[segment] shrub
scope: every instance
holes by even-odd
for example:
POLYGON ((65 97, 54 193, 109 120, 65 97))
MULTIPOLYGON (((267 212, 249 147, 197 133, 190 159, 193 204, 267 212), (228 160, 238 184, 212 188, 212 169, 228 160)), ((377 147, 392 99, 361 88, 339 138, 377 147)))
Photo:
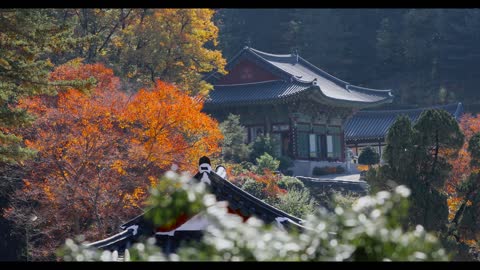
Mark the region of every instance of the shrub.
POLYGON ((352 206, 355 201, 361 196, 353 192, 348 192, 336 190, 325 191, 321 191, 315 192, 315 189, 308 189, 311 193, 312 199, 314 199, 314 202, 319 205, 330 211, 334 211, 335 207, 338 206, 344 208, 352 206))
POLYGON ((305 217, 310 214, 313 214, 315 210, 314 200, 311 199, 309 191, 306 189, 301 190, 299 189, 289 189, 288 193, 280 196, 278 202, 274 206, 281 210, 282 210, 292 215, 299 217, 305 217))
POLYGON ((289 168, 293 166, 293 161, 290 157, 286 156, 282 156, 277 159, 280 161, 279 170, 283 172, 286 172, 288 169, 289 168))
POLYGON ((333 206, 336 207, 338 206, 347 209, 351 208, 353 205, 360 197, 358 194, 351 192, 344 193, 340 192, 332 192, 330 196, 332 199, 333 206))
POLYGON ((271 171, 277 171, 280 164, 280 161, 277 160, 267 153, 264 153, 263 155, 256 159, 258 167, 257 169, 257 173, 261 174, 263 173, 265 169, 267 169, 271 171))
POLYGON ((266 186, 264 183, 258 182, 252 179, 246 179, 246 180, 242 186, 243 191, 244 190, 253 196, 254 196, 259 199, 263 200, 267 197, 264 191, 264 190, 266 186))
POLYGON ((397 184, 392 180, 390 180, 388 165, 386 165, 376 168, 370 168, 365 174, 365 180, 369 185, 372 192, 378 192, 382 190, 392 191, 397 184))
POLYGON ((272 137, 271 138, 268 134, 265 136, 261 135, 257 136, 252 146, 252 151, 250 155, 250 159, 253 163, 259 157, 263 155, 264 153, 268 153, 270 156, 275 157, 275 146, 278 142, 272 137))
POLYGON ((278 186, 283 189, 287 189, 289 191, 294 189, 299 190, 301 190, 305 188, 305 186, 303 182, 297 178, 289 176, 283 176, 278 183, 278 186))
MULTIPOLYGON (((248 172, 240 175, 238 177, 246 179, 244 183, 246 183, 249 179, 259 183, 263 183, 263 196, 259 197, 261 199, 265 199, 267 202, 275 200, 278 196, 287 192, 286 190, 279 188, 278 183, 280 179, 280 175, 275 174, 269 170, 265 170, 263 175, 256 174, 252 172, 248 172)), ((243 184, 242 187, 243 189, 243 184)))
POLYGON ((371 165, 379 163, 379 154, 374 151, 373 148, 369 147, 366 147, 361 153, 358 160, 359 163, 365 165, 371 165))

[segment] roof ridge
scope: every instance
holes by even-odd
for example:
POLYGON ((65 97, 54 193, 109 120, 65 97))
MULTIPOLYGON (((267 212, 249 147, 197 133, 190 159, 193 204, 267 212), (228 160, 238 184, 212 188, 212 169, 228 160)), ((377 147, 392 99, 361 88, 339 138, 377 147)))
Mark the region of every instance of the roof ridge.
POLYGON ((257 53, 258 53, 274 57, 283 57, 281 58, 286 57, 284 58, 288 57, 292 57, 294 55, 290 54, 274 54, 261 51, 257 49, 252 48, 247 46, 246 48, 245 46, 245 49, 249 49, 257 53))
POLYGON ((246 83, 230 84, 215 84, 212 86, 216 87, 221 86, 219 87, 230 86, 238 86, 247 85, 262 84, 274 82, 287 82, 284 80, 278 79, 276 80, 271 80, 255 82, 246 83))
POLYGON ((311 83, 315 81, 315 79, 313 80, 303 80, 292 74, 270 63, 269 60, 265 59, 261 54, 265 54, 268 55, 270 54, 266 53, 256 50, 252 48, 248 48, 248 51, 254 55, 259 58, 264 62, 273 68, 279 71, 284 74, 287 74, 292 79, 301 83, 311 83), (260 52, 260 54, 258 53, 256 52, 260 52))
POLYGON ((316 71, 321 73, 320 75, 326 76, 327 78, 331 79, 338 84, 339 84, 348 90, 352 90, 349 88, 355 88, 354 91, 356 90, 361 91, 363 90, 377 92, 390 92, 390 96, 391 94, 391 89, 377 89, 364 87, 355 85, 341 79, 331 74, 311 63, 305 59, 300 56, 299 57, 300 61, 305 64, 309 67, 312 68, 316 71))
POLYGON ((299 56, 299 60, 310 67, 314 69, 316 71, 318 71, 322 74, 320 75, 324 75, 329 78, 341 84, 345 84, 344 88, 347 85, 351 85, 350 83, 340 79, 337 77, 331 74, 316 66, 311 63, 305 59, 303 57, 299 56))

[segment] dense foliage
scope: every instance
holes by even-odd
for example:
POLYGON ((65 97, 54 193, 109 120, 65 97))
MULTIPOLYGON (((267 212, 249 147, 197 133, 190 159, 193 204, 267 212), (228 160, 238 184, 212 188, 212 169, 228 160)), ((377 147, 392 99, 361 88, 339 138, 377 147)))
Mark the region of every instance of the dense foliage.
MULTIPOLYGON (((180 248, 175 254, 164 255, 153 245, 154 241, 135 244, 130 250, 128 260, 149 260, 162 261, 167 260, 176 261, 180 260, 247 261, 358 261, 446 260, 448 257, 435 236, 425 231, 420 225, 411 230, 404 231, 399 223, 407 214, 409 190, 402 186, 397 187, 393 193, 381 192, 375 195, 361 198, 350 208, 336 207, 334 214, 321 210, 308 217, 304 225, 306 229, 300 232, 288 231, 276 226, 265 226, 259 219, 251 218, 244 222, 241 217, 227 213, 226 204, 222 202, 216 202, 215 197, 204 193, 205 188, 202 183, 196 185, 169 172, 171 179, 179 183, 176 189, 168 191, 170 195, 183 201, 173 201, 160 192, 153 192, 151 201, 155 201, 152 207, 162 210, 171 205, 198 205, 199 201, 203 202, 203 212, 210 224, 207 228, 201 243, 189 243, 180 248)), ((67 261, 108 261, 113 259, 111 251, 102 252, 90 249, 69 239, 59 254, 67 261)), ((156 225, 164 224, 167 219, 157 217, 156 225)))
POLYGON ((54 13, 43 10, 15 9, 8 10, 2 9, 0 13, 0 113, 0 163, 15 163, 29 157, 33 154, 32 150, 23 147, 21 138, 12 131, 16 128, 23 128, 34 119, 26 111, 15 107, 19 99, 39 94, 51 94, 55 93, 48 80, 49 73, 53 68, 53 64, 49 58, 49 54, 58 52, 65 49, 66 42, 63 38, 68 34, 68 28, 60 27, 55 22, 54 13))
POLYGON ((120 9, 63 9, 59 15, 62 19, 59 23, 74 26, 75 35, 80 41, 72 49, 57 58, 83 57, 87 63, 101 62, 108 64, 120 77, 126 89, 131 90, 153 86, 157 79, 177 84, 181 90, 194 94, 206 94, 213 87, 202 80, 202 75, 213 70, 225 73, 224 68, 226 62, 222 55, 221 51, 214 49, 217 44, 218 30, 212 19, 215 11, 208 9, 120 9))
POLYGON ((358 163, 360 164, 367 165, 373 165, 379 163, 380 159, 379 160, 379 155, 378 153, 374 151, 372 147, 367 147, 363 149, 358 159, 358 163))
POLYGON ((409 118, 405 116, 399 117, 389 131, 387 137, 387 144, 384 154, 384 158, 387 164, 379 168, 368 170, 367 175, 367 181, 373 186, 373 190, 385 189, 390 191, 397 185, 402 184, 408 186, 412 191, 411 199, 413 206, 410 213, 408 224, 422 224, 428 229, 437 231, 441 238, 454 253, 457 260, 471 260, 478 256, 478 233, 474 228, 477 221, 475 207, 470 208, 476 199, 476 165, 472 153, 476 153, 475 135, 472 131, 476 129, 475 125, 470 127, 467 123, 475 123, 470 116, 461 121, 462 131, 454 118, 444 111, 440 110, 428 110, 421 114, 415 125, 411 125, 409 118))
POLYGON ((480 232, 479 228, 480 220, 479 206, 480 201, 478 192, 479 188, 478 171, 478 163, 479 151, 478 141, 480 130, 480 120, 478 116, 474 117, 468 114, 463 116, 460 122, 460 126, 465 136, 465 141, 456 158, 448 161, 452 166, 452 171, 445 187, 448 195, 449 212, 449 219, 451 222, 450 230, 457 240, 477 250, 477 254, 480 254, 480 232))
POLYGON ((257 168, 257 172, 259 173, 263 173, 264 169, 265 170, 275 171, 278 170, 280 163, 280 161, 276 160, 276 159, 267 153, 265 152, 264 154, 257 158, 256 157, 257 168))
POLYGON ((21 106, 38 117, 31 128, 22 130, 28 146, 39 152, 38 157, 25 163, 24 188, 17 191, 8 214, 9 219, 20 225, 28 221, 29 213, 35 213, 39 220, 32 229, 43 231, 41 237, 36 237, 32 254, 36 258, 46 258, 68 234, 84 234, 87 240, 105 237, 116 230, 122 221, 137 214, 148 188, 156 183, 156 177, 171 168, 174 160, 181 171, 194 171, 199 156, 206 153, 214 154, 219 151, 218 144, 222 138, 217 122, 200 111, 203 105, 175 87, 160 81, 151 89, 143 89, 129 97, 119 89, 119 79, 113 75, 113 71, 100 64, 82 64, 75 62, 57 68, 51 75, 52 80, 94 77, 97 82, 91 93, 87 94, 72 88, 55 96, 40 96, 22 101, 21 106))

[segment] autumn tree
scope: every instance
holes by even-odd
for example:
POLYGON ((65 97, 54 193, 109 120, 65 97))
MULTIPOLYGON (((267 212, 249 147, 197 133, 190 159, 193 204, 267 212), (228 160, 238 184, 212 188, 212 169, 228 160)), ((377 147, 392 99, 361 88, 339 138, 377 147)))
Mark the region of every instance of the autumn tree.
POLYGON ((87 93, 71 88, 55 97, 43 96, 27 99, 22 102, 22 107, 38 116, 32 128, 23 131, 27 145, 38 152, 37 159, 27 162, 28 173, 24 180, 24 188, 16 193, 16 198, 9 212, 10 219, 22 225, 33 212, 39 220, 33 228, 38 234, 34 239, 32 254, 35 258, 48 258, 67 235, 80 234, 91 240, 105 237, 116 230, 120 224, 141 211, 141 205, 146 189, 155 184, 158 176, 176 164, 183 171, 192 171, 199 156, 218 152, 218 144, 222 138, 217 122, 200 112, 203 105, 198 98, 193 98, 171 85, 157 80, 155 88, 143 89, 130 97, 119 90, 120 80, 113 75, 113 71, 100 64, 82 64, 76 61, 67 65, 59 66, 51 76, 51 80, 80 79, 95 78, 96 87, 87 93))
POLYGON ((82 40, 71 54, 75 57, 84 57, 88 63, 101 62, 107 63, 119 74, 128 88, 136 88, 140 86, 151 87, 159 77, 164 81, 177 84, 181 89, 195 95, 199 93, 206 94, 213 87, 202 80, 202 75, 215 70, 225 74, 224 67, 226 63, 220 50, 214 49, 217 45, 218 29, 213 21, 214 10, 208 9, 74 9, 64 11, 66 22, 75 24, 78 37, 82 40))
POLYGON ((449 161, 452 167, 452 171, 445 185, 445 189, 449 197, 448 199, 450 227, 451 234, 454 235, 457 241, 475 247, 478 254, 480 250, 478 243, 480 239, 478 227, 480 220, 478 194, 475 192, 478 191, 478 177, 477 173, 478 167, 478 148, 476 142, 478 142, 478 134, 480 131, 480 117, 469 114, 465 114, 460 121, 460 126, 465 136, 465 141, 457 156, 449 161))

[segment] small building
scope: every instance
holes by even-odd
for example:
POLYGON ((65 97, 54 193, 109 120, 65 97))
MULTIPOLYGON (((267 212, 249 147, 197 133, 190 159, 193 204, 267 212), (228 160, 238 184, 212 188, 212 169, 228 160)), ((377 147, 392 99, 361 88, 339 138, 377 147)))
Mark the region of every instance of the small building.
POLYGON ((345 123, 345 137, 347 147, 351 149, 356 157, 360 154, 362 149, 368 146, 372 147, 381 157, 383 152, 383 148, 386 144, 385 139, 389 129, 400 115, 407 115, 413 123, 417 121, 422 112, 428 109, 442 109, 448 112, 458 121, 463 114, 464 110, 463 106, 461 102, 444 105, 440 105, 422 108, 398 110, 385 110, 359 111, 345 123))
POLYGON ((240 115, 241 124, 245 126, 246 142, 253 142, 258 135, 270 134, 278 142, 276 150, 277 155, 288 156, 294 160, 293 175, 310 176, 314 167, 330 166, 333 161, 335 166, 345 163, 345 154, 344 123, 355 111, 391 102, 393 98, 391 90, 380 90, 356 86, 335 77, 310 63, 297 54, 273 54, 259 51, 245 46, 226 66, 228 75, 223 75, 213 72, 204 78, 214 87, 204 105, 204 111, 210 114, 220 122, 225 120, 230 113, 240 115))

